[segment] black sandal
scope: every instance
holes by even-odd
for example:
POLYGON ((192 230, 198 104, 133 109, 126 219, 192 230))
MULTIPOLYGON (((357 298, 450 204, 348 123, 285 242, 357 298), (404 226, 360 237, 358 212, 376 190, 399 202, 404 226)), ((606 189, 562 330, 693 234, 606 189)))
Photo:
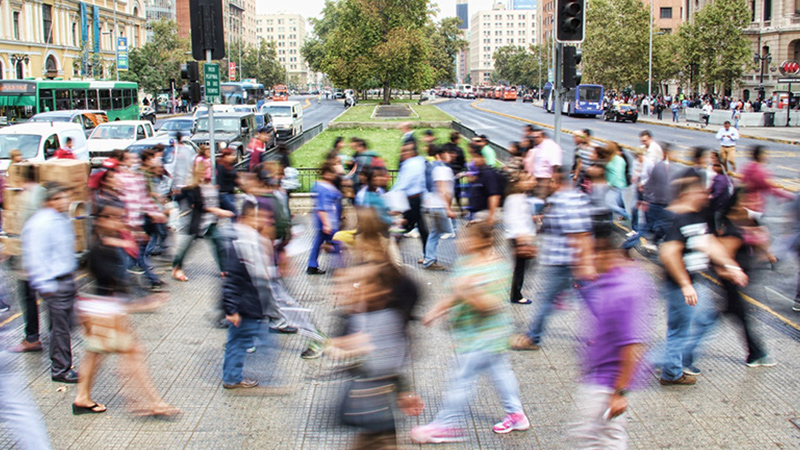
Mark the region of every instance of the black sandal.
POLYGON ((86 407, 73 404, 72 407, 72 411, 74 415, 91 414, 97 414, 106 412, 107 408, 96 403, 91 406, 86 407), (103 409, 97 409, 101 407, 103 409))

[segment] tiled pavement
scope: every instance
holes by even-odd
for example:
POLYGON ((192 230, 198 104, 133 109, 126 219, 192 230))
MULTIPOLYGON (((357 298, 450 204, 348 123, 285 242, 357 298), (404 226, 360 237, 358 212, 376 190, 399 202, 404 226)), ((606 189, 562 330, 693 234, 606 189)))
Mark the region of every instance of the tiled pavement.
MULTIPOLYGON (((341 376, 331 373, 336 364, 328 357, 306 362, 298 356, 305 347, 304 338, 280 336, 279 375, 295 387, 288 396, 235 395, 221 388, 220 381, 225 332, 209 325, 219 293, 219 281, 207 245, 199 241, 186 266, 190 283, 171 283, 171 301, 157 311, 132 317, 139 337, 146 347, 148 360, 157 390, 184 413, 174 421, 136 419, 124 410, 123 387, 127 382, 118 378, 115 355, 104 360, 94 387, 94 400, 109 405, 108 413, 96 416, 72 416, 70 409, 76 387, 50 382, 46 353, 14 356, 14 364, 26 379, 44 417, 54 449, 343 449, 353 439, 352 431, 335 425, 335 406, 341 392, 341 376)), ((743 343, 735 324, 723 319, 697 365, 704 369, 697 386, 682 388, 661 388, 653 374, 640 389, 631 394, 627 426, 631 449, 723 449, 752 450, 800 448, 800 431, 788 420, 800 415, 800 378, 800 347, 797 334, 768 315, 757 313, 755 323, 780 365, 773 368, 751 369, 745 367, 743 343)), ((529 432, 495 436, 489 427, 502 416, 501 403, 486 379, 482 380, 465 424, 471 438, 465 443, 435 447, 445 449, 570 449, 569 433, 575 410, 575 396, 579 367, 576 359, 582 322, 579 308, 556 313, 548 328, 542 352, 511 354, 511 360, 521 386, 524 405, 533 425, 529 432)), ((428 329, 412 323, 413 361, 409 375, 428 406, 421 417, 402 420, 400 428, 404 448, 415 448, 407 441, 409 427, 429 421, 438 409, 452 371, 454 353, 448 331, 440 326, 428 329)), ((329 295, 330 277, 306 277, 304 254, 292 262, 298 273, 287 280, 293 294, 309 309, 322 330, 331 332, 336 326, 329 295)), ((419 252, 419 240, 405 239, 401 246, 409 272, 425 292, 421 310, 427 309, 441 294, 447 274, 422 272, 414 264, 419 252)), ((663 301, 652 299, 653 349, 663 342, 665 319, 663 301)), ((245 371, 252 375, 269 374, 273 369, 257 359, 249 355, 245 371)), ((523 328, 535 306, 513 306, 515 325, 523 328)), ((447 240, 440 246, 443 263, 451 263, 455 254, 455 240, 447 240)), ((21 319, 14 320, 5 328, 14 342, 21 337, 21 319)), ((0 428, 0 449, 14 448, 8 433, 0 428)), ((533 275, 525 290, 535 300, 539 282, 533 275)), ((75 338, 75 360, 81 362, 81 341, 75 338)), ((642 263, 658 279, 658 271, 651 263, 642 263)), ((302 239, 309 246, 310 232, 302 239)), ((326 254, 321 264, 331 261, 326 254)))

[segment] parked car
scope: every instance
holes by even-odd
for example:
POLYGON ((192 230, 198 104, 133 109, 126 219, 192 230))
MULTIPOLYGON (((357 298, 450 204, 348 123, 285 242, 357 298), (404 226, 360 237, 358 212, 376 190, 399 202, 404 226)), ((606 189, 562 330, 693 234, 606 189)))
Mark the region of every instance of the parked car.
POLYGON ((529 93, 527 93, 522 96, 522 101, 523 103, 528 102, 533 102, 533 96, 529 93))
POLYGON ((97 110, 67 110, 63 111, 55 111, 40 113, 33 116, 28 122, 70 122, 78 124, 83 128, 86 137, 88 137, 95 128, 102 123, 108 122, 108 118, 105 111, 97 110))
POLYGON ((187 138, 182 139, 179 144, 173 136, 165 135, 158 135, 152 137, 137 141, 127 147, 127 150, 141 155, 144 150, 152 148, 157 145, 161 145, 165 148, 162 158, 162 162, 168 174, 175 174, 175 157, 177 145, 185 145, 192 149, 197 154, 199 150, 197 145, 187 138))
POLYGON ((67 138, 72 138, 73 142, 72 151, 77 159, 89 161, 89 155, 86 136, 81 125, 74 123, 51 122, 49 126, 41 123, 26 123, 0 128, 0 171, 6 171, 10 165, 11 151, 17 149, 21 151, 23 159, 33 162, 41 162, 52 157, 57 150, 65 145, 67 138))
MULTIPOLYGON (((215 141, 218 149, 231 148, 236 152, 238 160, 243 159, 245 148, 257 131, 256 127, 255 116, 251 113, 238 113, 234 112, 226 113, 214 113, 214 131, 215 141)), ((210 141, 208 116, 201 116, 196 120, 195 127, 195 132, 190 140, 198 146, 208 145, 210 141)))
POLYGON ((177 118, 173 118, 165 120, 157 132, 157 135, 173 134, 179 132, 185 136, 191 135, 194 122, 193 118, 185 117, 181 117, 177 118))
POLYGON ((100 165, 104 159, 108 157, 111 152, 118 149, 124 149, 136 141, 154 136, 155 133, 152 124, 148 121, 131 121, 115 121, 102 124, 95 128, 88 140, 89 155, 93 165, 100 165))
POLYGON ((296 101, 290 101, 286 102, 267 102, 262 107, 262 111, 269 114, 272 118, 278 139, 288 139, 303 133, 303 109, 300 103, 296 101))
POLYGON ((614 120, 615 122, 622 121, 631 121, 632 123, 636 123, 638 119, 638 113, 637 109, 634 105, 626 104, 617 104, 619 105, 614 105, 605 110, 603 114, 603 118, 605 121, 614 120))

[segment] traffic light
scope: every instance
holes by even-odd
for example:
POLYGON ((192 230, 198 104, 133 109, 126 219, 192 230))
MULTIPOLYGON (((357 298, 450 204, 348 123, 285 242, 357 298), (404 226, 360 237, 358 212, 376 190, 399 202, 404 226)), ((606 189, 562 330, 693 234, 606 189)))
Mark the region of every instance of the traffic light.
POLYGON ((181 78, 188 80, 191 82, 195 82, 199 80, 199 76, 198 61, 187 61, 186 64, 181 64, 181 78))
POLYGON ((584 22, 585 12, 585 0, 557 0, 556 17, 556 38, 557 42, 566 43, 578 43, 583 42, 584 38, 585 20, 584 22))
POLYGON ((191 103, 196 104, 201 101, 201 93, 200 84, 197 82, 189 82, 183 86, 181 92, 181 98, 186 100, 191 103))
POLYGON ((579 66, 581 62, 582 56, 581 50, 574 46, 563 46, 563 78, 562 87, 567 88, 573 88, 580 84, 582 76, 579 66))
POLYGON ((222 0, 189 0, 192 52, 193 58, 197 60, 206 60, 206 51, 211 50, 212 54, 210 59, 217 60, 225 59, 225 42, 223 32, 223 21, 225 16, 223 10, 222 0))

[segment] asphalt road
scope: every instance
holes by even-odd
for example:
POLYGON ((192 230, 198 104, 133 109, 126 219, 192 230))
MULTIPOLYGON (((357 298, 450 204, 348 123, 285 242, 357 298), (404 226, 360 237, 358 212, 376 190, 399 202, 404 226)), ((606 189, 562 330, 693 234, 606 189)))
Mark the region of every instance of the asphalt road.
MULTIPOLYGON (((744 290, 755 303, 755 307, 773 316, 780 322, 789 323, 790 327, 800 330, 800 314, 791 310, 796 290, 799 269, 796 257, 785 251, 785 233, 790 219, 785 216, 783 204, 770 200, 764 222, 772 232, 773 250, 781 260, 773 270, 768 264, 763 264, 759 270, 751 271, 752 283, 744 290)), ((656 140, 673 146, 682 158, 689 159, 689 150, 695 146, 716 148, 717 144, 713 134, 700 131, 686 130, 657 125, 606 122, 599 119, 562 117, 562 129, 576 130, 590 128, 595 136, 631 146, 639 145, 639 133, 644 129, 650 130, 656 140)), ((522 128, 525 122, 478 110, 471 106, 475 101, 455 99, 436 105, 480 134, 486 134, 491 140, 503 145, 520 139, 522 128)), ((793 146, 752 139, 742 139, 739 149, 755 145, 764 145, 770 149, 771 160, 769 165, 781 182, 800 187, 796 176, 800 169, 800 150, 793 146)), ((545 112, 541 108, 527 103, 484 100, 474 106, 547 124, 552 126, 554 116, 545 112)), ((573 151, 571 136, 561 134, 566 161, 571 161, 573 151)), ((738 152, 738 162, 744 163, 748 158, 744 152, 738 152)), ((633 200, 632 193, 627 193, 626 204, 630 207, 633 200)), ((673 171, 680 170, 681 165, 673 164, 673 171)))
MULTIPOLYGON (((519 139, 523 122, 480 111, 470 105, 523 118, 553 126, 554 115, 545 112, 541 107, 526 103, 495 100, 485 100, 479 103, 469 100, 456 99, 437 105, 443 110, 458 118, 467 126, 486 135, 494 141, 506 145, 511 141, 519 139)), ((624 145, 639 146, 639 132, 649 130, 657 141, 671 146, 682 159, 690 160, 691 148, 698 146, 717 148, 718 142, 712 133, 644 123, 614 122, 606 122, 598 118, 578 118, 562 116, 562 128, 572 130, 591 129, 594 135, 602 139, 612 140, 624 145)), ((778 179, 786 185, 800 188, 800 183, 797 178, 800 173, 800 165, 797 161, 800 154, 800 150, 795 146, 753 139, 743 138, 738 142, 737 163, 741 165, 750 159, 748 149, 756 145, 763 145, 769 149, 770 168, 778 179)), ((561 135, 565 150, 571 154, 571 137, 561 135)))

